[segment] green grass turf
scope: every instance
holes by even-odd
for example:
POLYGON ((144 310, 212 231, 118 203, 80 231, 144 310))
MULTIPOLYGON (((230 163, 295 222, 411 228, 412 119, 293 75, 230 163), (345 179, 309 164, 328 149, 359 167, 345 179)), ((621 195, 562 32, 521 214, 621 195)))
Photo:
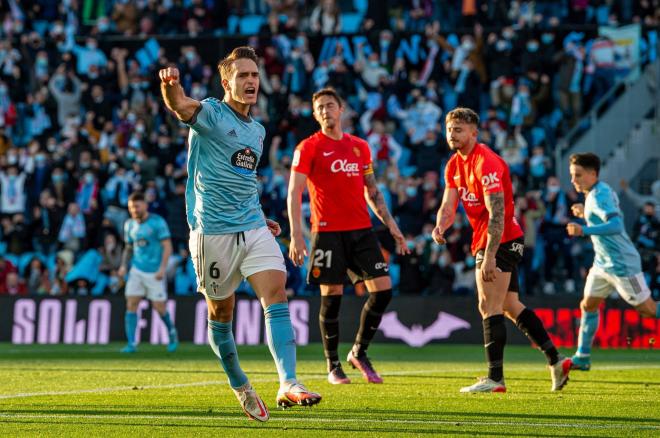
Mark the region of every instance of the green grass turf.
MULTIPOLYGON (((326 382, 320 344, 298 348, 299 378, 324 396, 321 405, 311 408, 276 409, 274 402, 278 385, 274 365, 266 347, 239 347, 241 362, 256 389, 271 409, 271 420, 266 423, 250 422, 243 414, 215 358, 208 347, 185 345, 174 355, 164 353, 165 347, 143 346, 138 354, 127 356, 118 354, 119 344, 104 346, 20 346, 0 344, 0 436, 7 436, 242 436, 282 436, 292 433, 305 436, 430 436, 444 434, 458 436, 660 436, 660 350, 595 350, 592 372, 573 372, 568 386, 560 393, 550 393, 550 379, 542 354, 528 347, 509 346, 505 353, 508 394, 460 394, 458 388, 472 383, 485 369, 482 346, 434 345, 419 349, 388 345, 373 345, 370 352, 374 363, 385 379, 384 385, 366 385, 355 370, 344 368, 353 380, 352 385, 332 386, 326 382)), ((347 353, 348 345, 342 345, 339 352, 347 353)))

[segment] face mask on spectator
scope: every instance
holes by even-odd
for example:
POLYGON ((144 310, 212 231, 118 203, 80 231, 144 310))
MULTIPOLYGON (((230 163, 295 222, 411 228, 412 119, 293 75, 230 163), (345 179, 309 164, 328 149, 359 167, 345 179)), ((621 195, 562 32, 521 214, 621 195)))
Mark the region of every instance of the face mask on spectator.
POLYGON ((296 39, 296 45, 299 47, 304 47, 305 43, 305 38, 302 36, 298 36, 296 39))
POLYGON ((413 250, 415 246, 415 245, 414 241, 407 241, 407 245, 408 249, 413 250))
POLYGON ((508 40, 512 39, 514 35, 513 31, 509 30, 505 30, 502 34, 503 37, 508 40))
POLYGON ((130 113, 127 115, 127 119, 130 123, 134 123, 136 120, 136 115, 134 113, 130 113))
POLYGON ((185 54, 186 59, 189 61, 193 61, 195 58, 195 53, 192 51, 187 51, 185 54))
POLYGON ((4 95, 7 94, 8 89, 6 85, 0 85, 0 95, 4 95))
POLYGON ((7 155, 7 163, 10 165, 14 165, 16 164, 18 160, 16 155, 14 154, 10 154, 12 155, 7 155))
POLYGON ((53 174, 51 178, 53 182, 54 183, 56 184, 64 181, 64 174, 53 174))
POLYGON ((142 124, 137 124, 135 128, 136 132, 141 134, 145 132, 145 126, 142 124))
POLYGON ((435 186, 433 183, 429 182, 423 184, 423 190, 426 191, 434 190, 435 186))
POLYGON ((546 44, 549 44, 553 42, 554 40, 554 35, 552 34, 543 34, 541 37, 542 42, 546 44))
POLYGON ((509 48, 509 44, 507 41, 503 40, 498 40, 495 47, 496 47, 496 50, 500 52, 507 50, 509 48))
POLYGON ((109 29, 109 24, 107 21, 103 20, 99 20, 98 24, 97 22, 97 27, 99 31, 99 32, 103 33, 108 31, 109 29))
POLYGON ((88 42, 86 45, 86 47, 90 50, 96 50, 97 48, 97 44, 94 42, 88 42))
POLYGON ((558 185, 549 185, 547 188, 548 192, 551 193, 558 193, 560 190, 560 186, 558 185))
POLYGON ((43 57, 40 57, 36 59, 36 66, 40 68, 43 68, 48 66, 48 59, 43 57))
POLYGON ((448 257, 447 257, 444 255, 443 255, 438 258, 438 265, 441 267, 445 267, 449 264, 448 257))
POLYGON ((131 150, 130 150, 126 152, 126 158, 131 161, 135 159, 135 152, 131 150))
POLYGON ((85 183, 90 184, 94 182, 94 176, 91 174, 85 174, 84 179, 85 183))
POLYGON ((470 40, 466 40, 462 42, 461 47, 466 51, 471 51, 474 47, 474 43, 470 40))
POLYGON ((410 197, 414 197, 417 193, 417 188, 415 187, 407 187, 405 191, 407 196, 410 197))
POLYGON ((475 260, 473 256, 467 256, 465 260, 465 265, 469 268, 473 268, 475 265, 475 260))
POLYGON ((532 53, 537 51, 539 47, 538 43, 536 42, 528 42, 527 45, 527 50, 532 53))
POLYGON ((46 162, 46 156, 42 154, 39 154, 35 156, 35 161, 37 165, 37 166, 42 167, 46 162))
POLYGON ((310 108, 302 108, 300 112, 300 114, 304 117, 310 117, 312 112, 310 108))

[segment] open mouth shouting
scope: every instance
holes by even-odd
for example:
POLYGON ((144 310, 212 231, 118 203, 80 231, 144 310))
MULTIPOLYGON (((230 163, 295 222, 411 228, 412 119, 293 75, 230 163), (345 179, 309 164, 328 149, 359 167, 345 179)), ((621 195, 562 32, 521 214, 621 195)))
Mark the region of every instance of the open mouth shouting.
POLYGON ((247 96, 255 96, 256 94, 256 87, 247 87, 245 90, 246 97, 247 96))

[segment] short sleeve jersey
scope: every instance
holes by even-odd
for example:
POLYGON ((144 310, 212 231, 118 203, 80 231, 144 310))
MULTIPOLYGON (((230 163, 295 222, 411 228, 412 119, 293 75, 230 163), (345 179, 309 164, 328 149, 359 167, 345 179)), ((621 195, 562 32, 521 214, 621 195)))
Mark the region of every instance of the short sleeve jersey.
POLYGON ((170 232, 166 222, 161 216, 150 213, 147 219, 141 223, 133 219, 128 219, 124 225, 124 238, 126 243, 133 246, 133 252, 132 265, 141 271, 149 273, 157 272, 160 267, 163 251, 162 240, 170 238, 170 232))
POLYGON ((341 140, 334 140, 319 131, 301 142, 295 150, 292 165, 292 170, 306 175, 311 200, 312 224, 312 231, 345 231, 369 228, 371 223, 364 194, 364 176, 373 173, 371 154, 367 142, 357 137, 345 133, 341 140))
POLYGON ((445 170, 445 180, 446 188, 453 188, 458 190, 459 198, 462 203, 473 230, 473 238, 471 248, 473 254, 486 247, 489 216, 485 203, 485 196, 494 193, 503 192, 505 209, 504 216, 504 228, 501 243, 510 241, 522 236, 523 232, 514 215, 514 206, 511 181, 508 166, 502 158, 485 145, 478 143, 465 159, 457 153, 450 158, 445 170))
POLYGON ((186 206, 188 223, 191 229, 208 235, 229 234, 265 226, 265 219, 260 205, 257 184, 257 166, 263 151, 264 127, 250 117, 245 117, 233 110, 229 105, 214 98, 207 98, 201 102, 201 106, 187 123, 190 127, 188 161, 188 179, 186 189, 186 206))
MULTIPOLYGON (((608 235, 590 235, 595 251, 594 265, 615 276, 624 277, 633 276, 641 272, 641 259, 638 252, 624 229, 620 234, 608 235)), ((599 181, 589 192, 586 197, 584 214, 587 225, 592 226, 605 223, 615 217, 620 217, 623 222, 623 216, 620 209, 617 195, 606 182, 599 181)))

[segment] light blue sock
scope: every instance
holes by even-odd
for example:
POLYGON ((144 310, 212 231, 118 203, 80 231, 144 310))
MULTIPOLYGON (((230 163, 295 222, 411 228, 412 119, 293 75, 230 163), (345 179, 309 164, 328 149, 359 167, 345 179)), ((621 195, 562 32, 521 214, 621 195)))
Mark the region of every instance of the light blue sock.
POLYGON ((267 307, 264 311, 268 346, 275 361, 281 384, 288 382, 296 381, 296 348, 295 337, 291 321, 288 307, 288 303, 276 303, 267 307))
POLYGON ((125 314, 125 327, 126 337, 129 345, 135 345, 135 336, 137 325, 137 312, 128 312, 128 310, 125 314))
POLYGON ((166 326, 168 330, 168 333, 175 329, 175 327, 171 319, 168 311, 166 311, 161 317, 162 320, 166 326))
POLYGON ((577 354, 578 356, 589 357, 591 352, 592 343, 598 328, 599 322, 599 311, 591 312, 587 312, 583 310, 580 325, 577 354))
POLYGON ((658 302, 656 306, 656 318, 660 318, 660 302, 658 302))
POLYGON ((228 377, 231 387, 237 388, 248 382, 248 378, 243 371, 240 366, 235 343, 232 331, 232 322, 221 322, 208 320, 208 337, 211 348, 219 359, 228 377))

